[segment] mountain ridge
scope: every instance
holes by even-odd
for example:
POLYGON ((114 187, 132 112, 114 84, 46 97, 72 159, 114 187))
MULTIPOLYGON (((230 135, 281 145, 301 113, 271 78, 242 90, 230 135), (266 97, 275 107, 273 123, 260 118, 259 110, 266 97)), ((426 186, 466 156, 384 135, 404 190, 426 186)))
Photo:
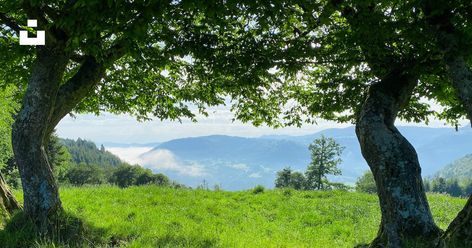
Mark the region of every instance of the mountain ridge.
MULTIPOLYGON (((174 139, 160 144, 149 151, 139 156, 144 166, 166 172, 180 181, 193 186, 197 185, 204 180, 210 184, 226 184, 226 189, 237 190, 252 187, 258 183, 272 188, 276 172, 284 167, 289 166, 298 171, 304 170, 310 161, 308 144, 322 135, 334 138, 346 148, 342 156, 343 162, 340 166, 343 172, 343 176, 330 178, 334 180, 351 184, 368 169, 368 167, 361 154, 354 127, 350 126, 345 128, 336 128, 326 129, 312 134, 295 136, 285 135, 265 135, 258 137, 243 137, 217 134, 205 136, 174 139)), ((458 158, 472 152, 469 148, 472 144, 472 130, 462 128, 456 133, 453 128, 439 128, 408 126, 397 127, 416 149, 422 166, 423 176, 428 176, 432 175, 445 165, 458 158)))

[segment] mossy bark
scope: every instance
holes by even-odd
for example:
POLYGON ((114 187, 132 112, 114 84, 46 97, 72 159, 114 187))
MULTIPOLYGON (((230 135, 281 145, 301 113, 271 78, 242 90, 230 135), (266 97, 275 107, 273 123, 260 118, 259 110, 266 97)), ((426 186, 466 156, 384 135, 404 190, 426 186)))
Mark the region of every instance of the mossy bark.
POLYGON ((401 134, 394 125, 397 114, 408 101, 416 84, 416 78, 408 76, 400 69, 393 71, 379 82, 371 86, 356 125, 356 133, 361 146, 362 153, 373 173, 376 182, 382 217, 378 235, 372 243, 370 247, 405 247, 409 242, 414 242, 426 247, 433 247, 438 244, 441 231, 434 222, 423 187, 420 166, 415 149, 401 134))
POLYGON ((51 129, 49 124, 51 120, 57 93, 61 83, 67 63, 67 57, 61 49, 46 47, 38 48, 37 55, 22 105, 13 125, 12 136, 12 143, 16 161, 18 166, 22 182, 24 197, 24 212, 38 228, 38 230, 41 234, 46 235, 55 229, 54 225, 56 216, 62 208, 58 190, 51 168, 46 155, 45 149, 51 129))

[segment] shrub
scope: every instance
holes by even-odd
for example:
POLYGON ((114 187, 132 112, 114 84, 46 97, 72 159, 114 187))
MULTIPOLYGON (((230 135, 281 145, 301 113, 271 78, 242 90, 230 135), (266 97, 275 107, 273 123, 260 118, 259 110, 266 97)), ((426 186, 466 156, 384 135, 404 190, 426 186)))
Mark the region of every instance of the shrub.
POLYGON ((254 187, 252 191, 253 194, 259 194, 264 192, 265 191, 265 187, 261 185, 258 185, 254 187))

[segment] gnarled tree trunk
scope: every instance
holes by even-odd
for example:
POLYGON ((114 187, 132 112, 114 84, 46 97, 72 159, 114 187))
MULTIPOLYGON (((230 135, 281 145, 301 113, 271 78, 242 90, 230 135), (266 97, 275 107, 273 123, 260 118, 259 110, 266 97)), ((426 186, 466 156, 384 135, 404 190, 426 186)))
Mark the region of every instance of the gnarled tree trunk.
POLYGON ((431 247, 438 244, 441 231, 435 224, 429 207, 423 187, 420 167, 415 149, 401 134, 394 125, 397 114, 408 101, 416 84, 416 78, 412 77, 397 69, 377 83, 371 86, 356 125, 356 133, 361 146, 362 153, 373 173, 376 182, 382 217, 381 224, 378 235, 370 247, 404 247, 411 243, 417 243, 426 244, 431 247))
POLYGON ((7 214, 11 214, 22 207, 20 205, 8 187, 3 177, 0 172, 0 211, 3 210, 7 214))
POLYGON ((61 209, 61 203, 59 196, 58 189, 53 176, 52 169, 48 161, 45 150, 50 132, 50 124, 58 91, 61 83, 68 60, 64 51, 59 48, 48 47, 38 47, 37 55, 28 84, 27 90, 23 100, 21 109, 16 117, 12 132, 12 143, 16 161, 18 165, 23 187, 24 197, 24 211, 38 228, 39 232, 44 235, 48 234, 54 226, 54 218, 61 209))
MULTIPOLYGON (((462 56, 458 55, 456 56, 451 56, 447 61, 448 69, 453 85, 456 90, 458 97, 461 101, 466 109, 469 120, 472 122, 472 72, 462 56)), ((455 247, 472 247, 472 197, 471 195, 465 206, 449 226, 445 233, 444 238, 448 246, 455 247)))
POLYGON ((15 119, 12 132, 12 143, 15 156, 19 169, 24 193, 24 212, 33 221, 41 235, 46 236, 56 228, 55 224, 57 223, 55 218, 62 209, 57 186, 54 179, 51 166, 45 152, 49 136, 62 118, 66 115, 85 97, 90 93, 103 77, 105 70, 105 61, 111 63, 123 55, 123 51, 118 47, 112 47, 99 63, 95 57, 89 56, 83 56, 79 69, 74 75, 63 83, 64 75, 69 58, 59 42, 52 45, 37 48, 37 53, 26 93, 20 111, 15 119))

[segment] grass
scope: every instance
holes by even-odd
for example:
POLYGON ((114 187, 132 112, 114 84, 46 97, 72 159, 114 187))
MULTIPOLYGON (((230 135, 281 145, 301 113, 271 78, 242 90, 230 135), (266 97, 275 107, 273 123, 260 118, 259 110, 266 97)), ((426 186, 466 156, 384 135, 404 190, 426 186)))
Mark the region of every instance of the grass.
MULTIPOLYGON (((352 247, 370 242, 376 234, 380 218, 377 196, 373 195, 338 191, 316 192, 285 190, 264 190, 256 194, 252 191, 233 192, 161 188, 152 186, 121 189, 104 185, 104 187, 65 188, 60 191, 66 213, 70 220, 82 219, 83 230, 80 239, 74 239, 74 242, 64 241, 53 244, 29 237, 29 231, 16 224, 8 224, 0 234, 1 247, 141 247, 304 247, 352 247)), ((430 204, 437 223, 441 228, 445 228, 465 204, 465 200, 442 195, 429 195, 430 204)))

